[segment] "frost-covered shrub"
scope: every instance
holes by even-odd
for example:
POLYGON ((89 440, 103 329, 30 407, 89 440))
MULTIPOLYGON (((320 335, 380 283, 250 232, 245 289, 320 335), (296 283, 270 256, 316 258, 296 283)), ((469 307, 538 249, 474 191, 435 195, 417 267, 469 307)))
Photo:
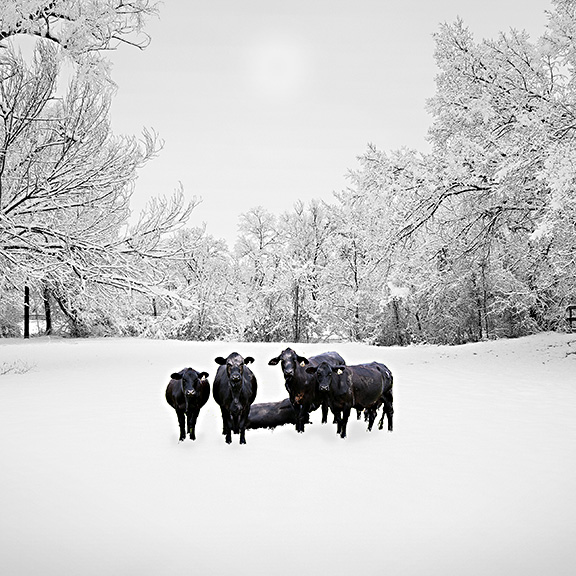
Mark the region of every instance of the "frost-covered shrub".
POLYGON ((4 319, 0 319, 0 338, 17 338, 23 336, 19 326, 8 321, 4 319))
POLYGON ((0 338, 16 338, 21 337, 22 333, 20 327, 20 323, 22 319, 22 314, 14 304, 12 304, 10 300, 6 298, 6 294, 3 290, 2 297, 3 302, 0 302, 0 338))

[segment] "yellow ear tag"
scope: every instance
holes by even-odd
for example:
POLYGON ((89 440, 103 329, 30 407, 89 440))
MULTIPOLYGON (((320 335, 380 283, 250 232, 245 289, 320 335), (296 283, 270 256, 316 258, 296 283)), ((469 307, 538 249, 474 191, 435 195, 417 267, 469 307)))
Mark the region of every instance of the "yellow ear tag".
POLYGON ((337 374, 339 375, 343 373, 343 370, 341 369, 337 369, 337 374))
POLYGON ((300 366, 303 367, 307 364, 303 361, 301 363, 300 361, 300 366))

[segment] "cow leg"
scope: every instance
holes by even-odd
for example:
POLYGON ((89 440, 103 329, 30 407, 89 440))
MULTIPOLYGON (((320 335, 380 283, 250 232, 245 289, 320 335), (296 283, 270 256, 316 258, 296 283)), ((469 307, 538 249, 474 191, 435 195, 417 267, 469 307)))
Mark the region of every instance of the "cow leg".
POLYGON ((357 414, 357 420, 360 420, 361 418, 362 412, 362 408, 356 408, 357 414))
POLYGON ((377 415, 377 410, 373 408, 369 408, 371 409, 368 409, 368 431, 371 431, 375 420, 377 415))
POLYGON ((239 419, 240 433, 240 439, 239 443, 242 444, 246 444, 245 434, 248 421, 249 408, 244 412, 243 412, 239 419))
POLYGON ((225 434, 225 441, 227 444, 231 444, 232 440, 231 435, 232 427, 231 422, 231 418, 229 414, 227 414, 224 423, 224 429, 223 433, 225 434))
POLYGON ((387 412, 388 427, 388 431, 392 432, 393 430, 393 418, 394 410, 392 404, 390 403, 387 408, 387 412))
POLYGON ((385 415, 387 416, 388 424, 388 429, 390 432, 393 431, 393 417, 394 411, 392 403, 389 399, 385 399, 384 403, 382 416, 379 422, 379 429, 382 430, 383 428, 385 415))
POLYGON ((297 432, 302 433, 304 432, 304 410, 303 406, 299 404, 296 409, 297 413, 296 418, 296 428, 297 432))
POLYGON ((179 442, 180 442, 184 441, 186 436, 185 427, 185 415, 184 411, 180 410, 177 409, 176 412, 178 420, 180 432, 179 442))
POLYGON ((226 411, 222 407, 221 409, 223 424, 223 430, 222 434, 225 435, 225 440, 227 444, 230 444, 232 440, 231 439, 231 429, 229 420, 230 420, 229 416, 226 411))
POLYGON ((323 402, 321 407, 322 411, 322 419, 321 423, 323 424, 327 423, 328 411, 328 406, 327 402, 323 402))
POLYGON ((342 412, 341 427, 340 434, 341 438, 345 438, 346 436, 347 423, 349 418, 351 409, 347 407, 342 412))
POLYGON ((305 426, 307 419, 308 414, 309 416, 310 410, 310 405, 302 405, 301 410, 301 432, 303 433, 305 430, 305 426))
POLYGON ((188 428, 191 441, 196 439, 195 432, 195 428, 197 420, 198 414, 194 412, 188 414, 188 428))
POLYGON ((337 429, 335 433, 340 434, 342 429, 342 423, 340 411, 336 410, 337 411, 333 411, 335 421, 337 425, 337 429))

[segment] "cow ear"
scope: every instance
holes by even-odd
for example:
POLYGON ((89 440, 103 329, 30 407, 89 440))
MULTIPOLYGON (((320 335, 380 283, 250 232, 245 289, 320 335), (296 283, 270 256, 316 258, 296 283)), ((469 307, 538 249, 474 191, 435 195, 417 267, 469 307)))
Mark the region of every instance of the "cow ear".
POLYGON ((244 364, 254 363, 253 362, 255 361, 253 357, 249 356, 245 358, 244 359, 244 364))
POLYGON ((217 357, 216 359, 215 357, 215 362, 220 365, 222 365, 226 364, 226 359, 225 359, 222 357, 217 357))
POLYGON ((279 363, 280 359, 280 357, 275 357, 277 358, 273 358, 267 363, 270 365, 277 365, 279 363))
POLYGON ((180 373, 174 373, 172 374, 171 375, 171 379, 178 380, 182 379, 182 374, 180 373))
POLYGON ((306 368, 306 372, 310 374, 312 374, 316 373, 318 367, 310 366, 306 368))
POLYGON ((206 372, 201 372, 199 375, 201 380, 204 380, 208 378, 209 374, 206 372))
POLYGON ((309 360, 307 358, 300 356, 296 356, 297 360, 300 364, 300 366, 304 367, 305 366, 308 364, 309 364, 309 360))

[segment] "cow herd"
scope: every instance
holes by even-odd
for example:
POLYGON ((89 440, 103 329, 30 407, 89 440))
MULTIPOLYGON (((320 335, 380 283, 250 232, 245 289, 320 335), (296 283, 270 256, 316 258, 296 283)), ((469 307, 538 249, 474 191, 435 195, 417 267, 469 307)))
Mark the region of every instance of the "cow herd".
MULTIPOLYGON (((226 358, 218 357, 214 360, 218 366, 212 389, 213 398, 221 409, 224 439, 229 445, 232 441, 232 433, 240 435, 240 444, 246 444, 246 429, 269 428, 287 424, 294 424, 297 432, 304 432, 306 424, 310 423, 309 414, 318 408, 322 409, 322 423, 328 422, 328 411, 332 412, 337 431, 342 438, 346 437, 347 423, 352 410, 356 410, 359 420, 363 412, 370 431, 376 419, 378 408, 383 407, 378 429, 383 429, 385 416, 390 432, 393 428, 393 378, 389 369, 383 364, 376 362, 349 366, 337 352, 328 352, 307 358, 299 355, 289 347, 269 361, 270 365, 280 365, 289 397, 278 402, 254 404, 257 392, 257 379, 248 365, 255 361, 252 357, 243 357, 235 351, 226 358)), ((200 410, 208 401, 210 394, 210 386, 207 372, 198 372, 191 368, 185 368, 179 372, 172 374, 166 390, 166 401, 177 413, 181 442, 188 436, 195 441, 195 427, 200 410)))

